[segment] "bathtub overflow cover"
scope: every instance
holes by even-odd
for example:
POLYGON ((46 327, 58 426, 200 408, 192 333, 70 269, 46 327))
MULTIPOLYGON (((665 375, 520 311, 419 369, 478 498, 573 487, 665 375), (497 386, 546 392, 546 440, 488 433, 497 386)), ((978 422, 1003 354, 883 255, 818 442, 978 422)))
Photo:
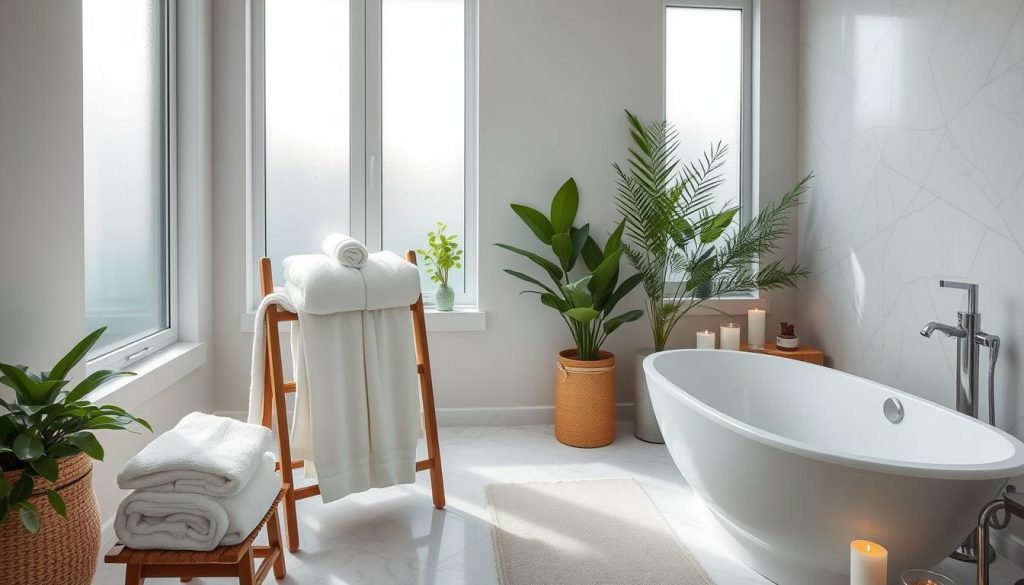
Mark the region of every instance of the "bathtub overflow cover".
POLYGON ((903 420, 905 412, 902 403, 896 398, 890 397, 883 402, 883 411, 884 415, 888 421, 894 424, 900 423, 903 420))

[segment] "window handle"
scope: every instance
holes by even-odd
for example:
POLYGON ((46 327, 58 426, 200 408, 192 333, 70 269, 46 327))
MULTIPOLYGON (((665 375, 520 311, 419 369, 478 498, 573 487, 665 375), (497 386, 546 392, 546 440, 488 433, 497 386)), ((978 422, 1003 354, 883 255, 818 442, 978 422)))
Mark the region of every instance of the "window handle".
POLYGON ((130 362, 136 358, 144 354, 150 350, 150 347, 147 346, 134 353, 130 354, 125 358, 126 362, 130 362))
POLYGON ((372 190, 375 188, 375 174, 376 158, 374 154, 369 157, 369 168, 368 175, 369 189, 372 190))

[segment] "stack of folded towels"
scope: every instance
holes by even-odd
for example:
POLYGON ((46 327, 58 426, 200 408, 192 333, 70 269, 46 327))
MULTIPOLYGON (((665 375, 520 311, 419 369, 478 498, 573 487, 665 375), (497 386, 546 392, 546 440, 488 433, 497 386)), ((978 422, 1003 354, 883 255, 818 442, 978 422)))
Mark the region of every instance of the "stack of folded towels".
POLYGON ((188 415, 171 430, 155 439, 126 464, 118 476, 118 486, 134 490, 120 505, 115 521, 115 531, 120 541, 130 548, 205 551, 242 542, 259 524, 279 492, 282 483, 275 469, 271 430, 261 426, 195 412, 188 415))

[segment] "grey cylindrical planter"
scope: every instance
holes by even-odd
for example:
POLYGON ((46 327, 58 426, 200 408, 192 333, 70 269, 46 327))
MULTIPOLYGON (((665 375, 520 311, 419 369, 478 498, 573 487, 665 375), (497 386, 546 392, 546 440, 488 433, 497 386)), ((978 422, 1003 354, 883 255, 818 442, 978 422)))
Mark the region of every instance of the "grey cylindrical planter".
POLYGON ((653 348, 646 348, 635 351, 635 368, 634 372, 635 380, 634 413, 634 434, 638 439, 652 443, 664 443, 650 397, 642 364, 645 357, 655 352, 653 348))

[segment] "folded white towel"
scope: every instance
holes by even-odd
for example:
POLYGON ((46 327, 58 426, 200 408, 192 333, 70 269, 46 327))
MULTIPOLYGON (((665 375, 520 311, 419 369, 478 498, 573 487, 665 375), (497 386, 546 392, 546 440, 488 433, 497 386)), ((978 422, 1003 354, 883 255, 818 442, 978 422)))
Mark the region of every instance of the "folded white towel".
POLYGON ((413 305, 421 293, 418 268, 389 250, 371 254, 366 264, 360 271, 365 281, 366 295, 365 310, 369 311, 413 305))
POLYGON ((126 463, 117 477, 119 487, 123 489, 142 489, 158 492, 192 493, 213 496, 228 496, 238 493, 250 480, 260 467, 263 454, 272 449, 273 437, 271 430, 259 425, 243 423, 232 419, 193 412, 181 420, 173 429, 159 436, 126 463))
POLYGON ((271 452, 256 456, 257 470, 240 492, 231 496, 217 497, 193 493, 158 492, 137 489, 122 501, 115 518, 114 528, 118 539, 130 548, 209 551, 221 545, 228 546, 240 543, 254 530, 265 515, 280 489, 281 481, 274 469, 275 458, 271 452))
POLYGON ((341 312, 364 310, 366 303, 366 288, 361 270, 340 264, 331 257, 321 254, 287 256, 283 262, 285 281, 284 291, 287 295, 295 312, 314 314, 331 314, 341 312))
POLYGON ((338 233, 332 233, 326 237, 322 242, 322 249, 329 256, 334 258, 343 265, 355 268, 361 268, 367 261, 369 255, 369 251, 362 243, 347 235, 338 233))

